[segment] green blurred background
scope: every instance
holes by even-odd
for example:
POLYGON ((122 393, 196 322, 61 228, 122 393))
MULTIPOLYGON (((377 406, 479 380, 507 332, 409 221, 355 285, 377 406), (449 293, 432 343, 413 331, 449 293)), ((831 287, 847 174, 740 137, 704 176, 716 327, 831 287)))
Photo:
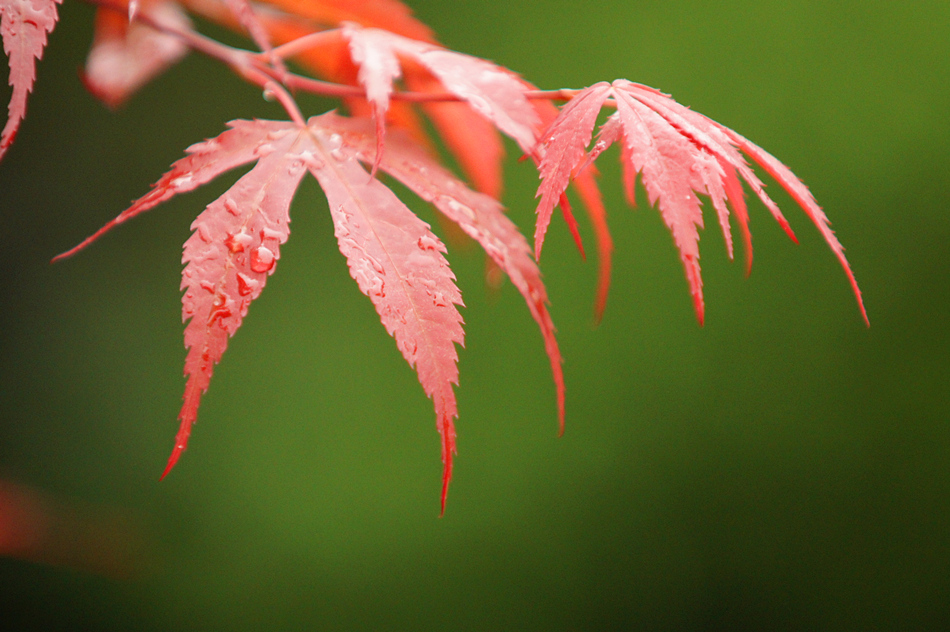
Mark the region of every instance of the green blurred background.
MULTIPOLYGON (((805 180, 830 215, 863 290, 872 327, 865 329, 838 262, 788 196, 775 193, 802 242, 792 245, 758 202, 751 209, 756 257, 751 278, 728 259, 712 215, 702 239, 708 324, 699 329, 671 238, 655 210, 625 208, 613 159, 600 161, 617 249, 614 288, 603 325, 591 326, 596 261, 581 262, 561 221, 554 223, 542 261, 566 363, 568 432, 557 439, 554 393, 540 335, 510 284, 496 295, 485 289, 480 253, 458 247, 449 255, 466 300, 467 343, 461 354, 459 452, 446 517, 437 518, 441 463, 431 404, 352 280, 336 247, 325 201, 313 180, 305 182, 292 206, 293 232, 274 277, 220 364, 187 453, 168 480, 157 482, 175 434, 181 391, 180 250, 193 216, 237 178, 234 174, 134 220, 72 260, 51 266, 48 259, 88 235, 141 194, 193 142, 219 133, 228 119, 282 116, 278 107, 207 59, 192 55, 112 114, 86 94, 75 76, 90 42, 92 8, 68 0, 47 52, 19 139, 0 167, 0 480, 42 492, 58 517, 55 538, 93 558, 115 556, 124 579, 76 568, 76 560, 50 564, 0 558, 0 626, 9 629, 186 630, 312 629, 316 630, 935 629, 950 625, 950 267, 947 261, 950 122, 950 5, 946 2, 693 1, 511 2, 426 0, 411 5, 449 47, 496 60, 543 87, 580 87, 621 76, 657 87, 768 148, 805 180)), ((507 168, 505 204, 526 234, 532 225, 536 174, 513 155, 507 168)), ((307 115, 333 108, 332 102, 301 99, 307 115)), ((431 222, 432 212, 415 199, 411 205, 431 222)))

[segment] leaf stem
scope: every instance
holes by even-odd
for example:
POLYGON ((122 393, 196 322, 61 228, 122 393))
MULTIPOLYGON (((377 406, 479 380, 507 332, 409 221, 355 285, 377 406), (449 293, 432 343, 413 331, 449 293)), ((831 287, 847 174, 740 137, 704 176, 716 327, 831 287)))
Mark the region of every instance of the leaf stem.
MULTIPOLYGON (((303 120, 298 106, 285 88, 325 97, 348 98, 365 98, 365 92, 362 87, 325 81, 287 71, 281 62, 286 58, 319 44, 337 35, 338 29, 316 31, 285 43, 262 53, 229 46, 193 30, 180 28, 153 18, 144 10, 135 11, 133 19, 163 33, 177 38, 191 49, 226 64, 245 80, 264 88, 279 100, 294 121, 303 120)), ((389 97, 394 100, 417 103, 438 102, 461 102, 462 98, 450 92, 418 92, 397 90, 389 97)), ((531 89, 523 93, 528 100, 569 101, 581 90, 575 89, 561 89, 549 90, 531 89)), ((128 9, 118 0, 85 0, 90 4, 125 13, 128 9)))
POLYGON ((297 38, 275 47, 270 52, 270 54, 285 60, 289 57, 303 52, 308 49, 321 44, 334 38, 339 33, 339 29, 328 29, 330 30, 317 31, 297 38))

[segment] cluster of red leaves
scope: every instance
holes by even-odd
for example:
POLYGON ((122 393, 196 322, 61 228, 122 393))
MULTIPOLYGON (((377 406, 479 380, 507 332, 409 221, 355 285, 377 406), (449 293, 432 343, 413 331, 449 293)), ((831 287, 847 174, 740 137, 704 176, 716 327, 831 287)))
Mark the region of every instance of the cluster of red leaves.
MULTIPOLYGON (((255 165, 196 219, 184 247, 182 280, 187 382, 176 442, 165 473, 173 467, 185 447, 214 368, 275 267, 289 234, 289 208, 295 191, 307 171, 316 178, 326 194, 339 246, 361 291, 370 298, 382 322, 433 401, 442 442, 444 507, 455 450, 457 344, 463 344, 461 296, 444 256, 445 245, 375 176, 379 170, 403 183, 484 248, 494 265, 511 279, 540 327, 556 384, 560 423, 564 421, 564 388, 560 356, 537 262, 555 205, 560 206, 572 234, 581 243, 565 192, 574 183, 595 229, 602 269, 596 312, 603 311, 609 281, 612 244, 591 164, 610 145, 619 141, 625 194, 632 204, 637 175, 671 231, 685 267, 698 319, 704 320, 697 229, 702 226, 701 195, 710 198, 732 256, 730 213, 736 217, 752 264, 743 179, 793 239, 792 230, 741 153, 755 161, 785 189, 817 226, 845 269, 864 315, 860 294, 841 247, 809 190, 778 160, 737 133, 681 105, 658 91, 622 79, 571 92, 543 93, 507 69, 439 46, 425 27, 397 0, 276 0, 252 4, 246 0, 143 0, 130 4, 101 0, 84 80, 91 92, 113 107, 194 47, 212 54, 283 100, 292 121, 232 121, 220 136, 195 145, 139 200, 91 237, 60 257, 71 255, 114 226, 244 164, 255 165), (537 164, 541 179, 533 251, 500 206, 502 144, 499 133, 509 136, 537 164), (188 11, 247 33, 262 52, 258 55, 209 43, 192 31, 188 11), (329 113, 304 120, 283 86, 343 97, 351 117, 329 113), (473 191, 434 158, 421 116, 426 115, 475 187, 473 191), (283 64, 289 57, 332 85, 290 73, 283 64), (593 140, 593 131, 602 108, 615 108, 593 140), (559 111, 550 100, 569 100, 559 111)), ((2 157, 23 118, 47 34, 57 22, 56 0, 0 0, 4 46, 10 61, 13 94, 0 148, 2 157)))

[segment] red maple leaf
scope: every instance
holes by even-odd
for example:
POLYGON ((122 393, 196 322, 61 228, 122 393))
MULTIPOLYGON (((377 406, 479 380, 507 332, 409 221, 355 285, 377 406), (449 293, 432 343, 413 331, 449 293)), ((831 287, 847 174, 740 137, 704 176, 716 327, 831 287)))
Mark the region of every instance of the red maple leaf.
POLYGON ((684 265, 699 323, 705 318, 700 270, 697 228, 704 226, 698 193, 708 196, 717 212, 731 258, 732 254, 728 201, 739 222, 749 253, 752 247, 748 231, 748 217, 738 176, 750 186, 793 240, 794 234, 777 206, 764 191, 764 186, 740 154, 741 150, 775 178, 813 221, 837 256, 849 279, 865 321, 867 317, 857 284, 840 244, 831 229, 827 218, 805 185, 781 162, 737 133, 680 104, 657 90, 621 79, 610 84, 601 82, 578 92, 548 129, 537 152, 540 156, 540 186, 535 248, 539 255, 554 206, 559 203, 569 182, 613 143, 622 140, 621 155, 627 199, 633 201, 633 185, 639 172, 651 205, 657 205, 672 234, 684 265), (588 155, 587 151, 599 111, 609 98, 617 110, 601 127, 599 137, 588 155))
MULTIPOLYGON (((289 232, 289 206, 294 193, 307 170, 318 180, 326 195, 340 248, 361 291, 369 297, 404 358, 416 371, 424 390, 434 403, 444 462, 442 501, 443 510, 451 474, 455 442, 454 420, 458 415, 453 385, 458 383, 456 344, 463 344, 462 319, 455 306, 463 303, 445 258, 443 243, 385 185, 369 175, 359 163, 376 161, 374 129, 366 121, 348 120, 330 113, 310 119, 306 125, 272 121, 234 121, 220 136, 195 145, 142 198, 91 237, 58 258, 69 256, 121 223, 177 195, 203 185, 227 170, 256 160, 255 166, 196 218, 184 248, 183 295, 187 384, 174 448, 163 476, 171 470, 187 445, 202 395, 207 391, 214 368, 274 269, 289 232)), ((564 400, 561 358, 546 305, 547 295, 526 241, 493 198, 471 191, 405 135, 394 132, 379 167, 417 193, 479 243, 519 290, 541 329, 557 388, 559 412, 562 428, 564 400)))

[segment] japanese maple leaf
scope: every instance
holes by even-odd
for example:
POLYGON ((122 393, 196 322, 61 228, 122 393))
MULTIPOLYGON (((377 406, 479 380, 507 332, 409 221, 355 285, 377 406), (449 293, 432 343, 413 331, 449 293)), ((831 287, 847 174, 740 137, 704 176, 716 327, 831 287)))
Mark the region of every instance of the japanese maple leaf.
POLYGON ((9 83, 13 89, 8 109, 8 119, 0 135, 0 157, 1 159, 13 141, 20 124, 25 115, 28 95, 32 90, 36 78, 35 65, 36 60, 41 59, 47 40, 47 34, 52 32, 58 20, 57 6, 62 0, 0 0, 0 35, 2 35, 4 50, 8 57, 10 70, 9 83))
MULTIPOLYGON (((547 308, 548 298, 538 267, 531 255, 530 247, 516 225, 507 217, 501 204, 492 197, 470 190, 435 159, 404 133, 398 130, 390 135, 380 168, 398 180, 423 199, 430 202, 450 221, 455 223, 470 237, 480 244, 492 261, 507 275, 523 297, 543 336, 557 391, 560 428, 564 427, 564 385, 560 352, 554 335, 555 329, 547 308)), ((372 130, 366 119, 351 119, 329 113, 319 118, 322 125, 341 134, 347 144, 355 149, 360 160, 370 165, 376 156, 372 130)))
POLYGON ((539 254, 553 209, 562 199, 569 182, 611 144, 620 140, 626 198, 632 202, 634 181, 639 173, 651 204, 656 206, 670 229, 684 265, 699 323, 703 322, 704 312, 697 229, 703 226, 700 195, 708 196, 718 215, 730 258, 733 252, 729 220, 730 204, 742 230, 751 264, 751 243, 748 230, 748 216, 739 177, 745 181, 771 212, 788 235, 795 240, 789 225, 739 151, 744 152, 780 183, 814 223, 837 256, 848 277, 866 323, 867 317, 856 280, 827 218, 806 187, 782 162, 739 134, 678 103, 659 91, 621 79, 609 84, 602 82, 581 91, 568 103, 548 129, 537 152, 541 156, 539 170, 542 181, 537 194, 540 198, 534 247, 539 254), (601 127, 599 137, 588 155, 597 115, 609 98, 617 109, 601 127))
MULTIPOLYGON (((456 344, 463 344, 462 318, 455 307, 463 302, 445 258, 443 243, 386 187, 359 164, 375 160, 374 130, 368 122, 349 121, 332 114, 311 118, 306 125, 272 121, 233 121, 220 136, 195 145, 142 198, 87 240, 59 257, 72 255, 111 228, 183 192, 189 191, 240 165, 255 162, 254 167, 196 218, 184 247, 182 280, 187 379, 178 433, 164 475, 170 471, 186 447, 202 396, 207 391, 214 368, 274 269, 289 234, 289 204, 304 174, 309 171, 318 181, 326 194, 339 246, 361 291, 371 299, 381 320, 407 362, 415 369, 425 392, 433 401, 442 442, 443 480, 441 503, 444 510, 455 448, 454 420, 458 415, 453 385, 458 383, 456 344)), ((542 332, 554 374, 562 425, 564 396, 560 357, 539 271, 530 256, 530 248, 496 200, 468 189, 407 137, 396 132, 379 167, 435 205, 450 220, 480 243, 523 295, 542 332)))

